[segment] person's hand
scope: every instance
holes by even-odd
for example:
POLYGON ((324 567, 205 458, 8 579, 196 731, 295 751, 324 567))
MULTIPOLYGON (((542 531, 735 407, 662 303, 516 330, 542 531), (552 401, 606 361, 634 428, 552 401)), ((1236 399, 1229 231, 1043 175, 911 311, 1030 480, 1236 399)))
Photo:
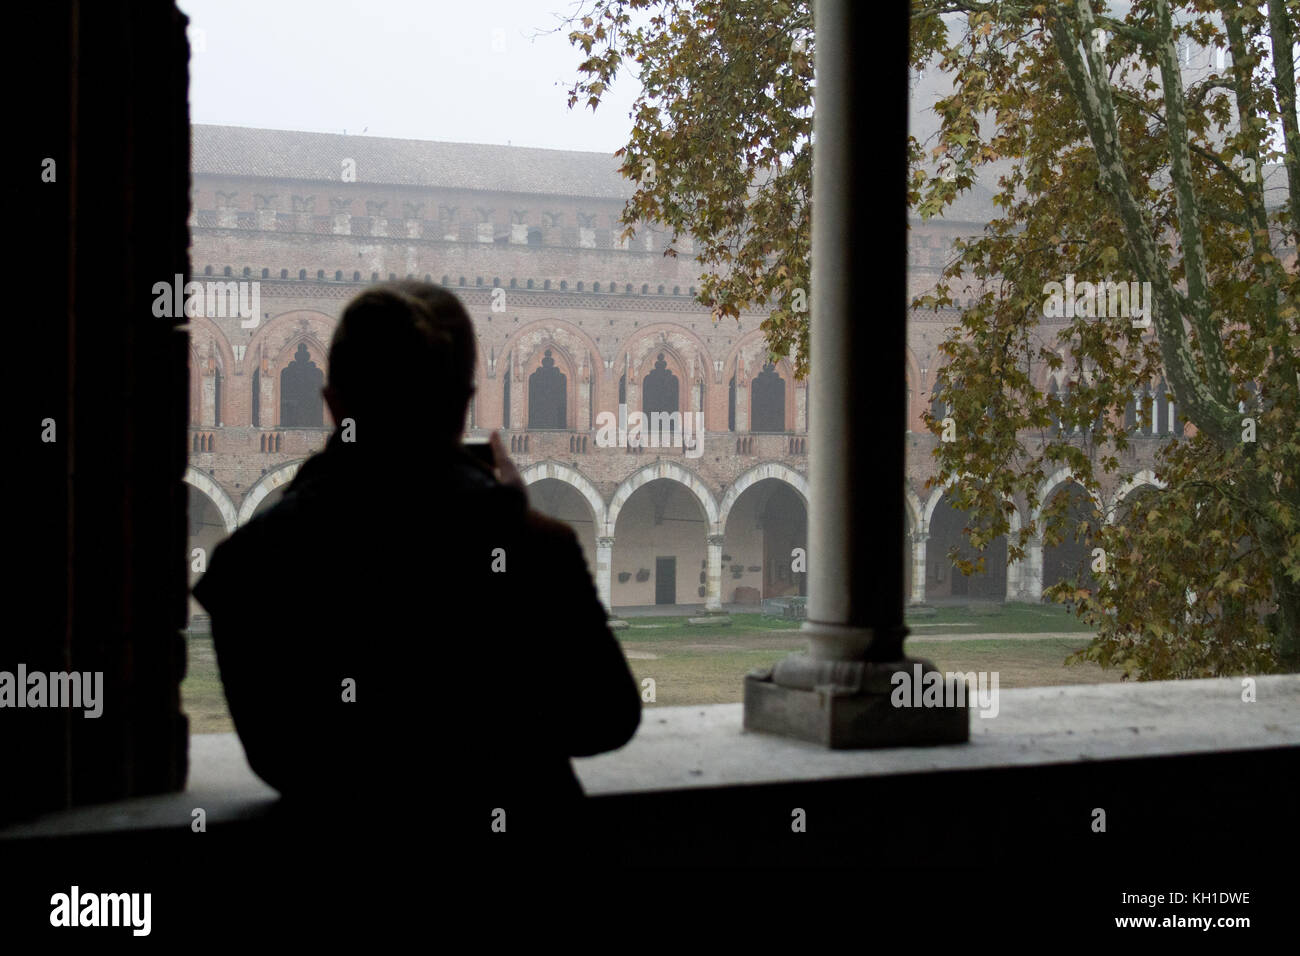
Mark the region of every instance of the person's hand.
POLYGON ((492 452, 498 479, 503 485, 514 487, 526 495, 526 484, 517 468, 509 456, 499 431, 494 431, 490 435, 489 442, 492 452))

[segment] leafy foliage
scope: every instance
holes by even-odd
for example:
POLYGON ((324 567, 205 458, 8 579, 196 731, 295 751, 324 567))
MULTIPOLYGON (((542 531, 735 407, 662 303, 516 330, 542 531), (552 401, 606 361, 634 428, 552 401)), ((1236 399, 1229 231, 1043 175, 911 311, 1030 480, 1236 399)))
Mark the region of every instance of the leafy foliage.
MULTIPOLYGON (((1126 512, 1066 527, 1067 497, 1059 494, 1008 540, 1008 560, 1023 559, 1036 537, 1048 545, 1074 534, 1106 557, 1095 588, 1082 574, 1049 590, 1099 630, 1083 656, 1142 678, 1204 676, 1300 664, 1300 285, 1294 253, 1300 233, 1300 147, 1294 54, 1300 0, 1241 6, 1227 0, 1137 0, 1119 20, 1094 0, 1055 4, 989 0, 913 0, 912 67, 937 67, 952 80, 952 92, 932 104, 941 121, 935 144, 909 139, 911 208, 922 218, 938 216, 977 181, 996 181, 998 217, 978 236, 959 242, 940 286, 917 307, 951 306, 957 291, 974 300, 945 340, 935 386, 958 425, 958 441, 937 443, 938 483, 957 485, 953 505, 968 512, 967 536, 978 547, 1010 531, 1014 500, 1037 505, 1046 478, 1063 468, 1096 497, 1103 478, 1122 479, 1132 440, 1125 409, 1142 386, 1166 379, 1190 433, 1158 454, 1156 476, 1164 490, 1126 512), (1049 329, 1042 322, 1047 285, 1071 275, 1092 281, 1151 283, 1151 325, 1081 313, 1049 329), (1204 78, 1185 83, 1178 52, 1186 42, 1231 54, 1204 78), (1064 373, 1072 385, 1062 394, 1043 394, 1045 372, 1064 373), (1277 168, 1266 204, 1264 169, 1277 168)), ((594 108, 622 65, 636 63, 642 84, 622 171, 639 182, 624 223, 658 222, 695 239, 704 276, 700 299, 720 317, 770 306, 764 329, 774 355, 798 347, 800 375, 806 372, 808 316, 791 308, 795 290, 809 288, 813 35, 808 2, 756 4, 742 0, 594 0, 569 37, 586 55, 569 101, 594 108)), ((982 558, 959 563, 967 574, 984 564, 982 558)))
POLYGON ((756 4, 747 0, 597 0, 572 22, 570 41, 586 55, 568 101, 595 109, 621 67, 636 64, 642 89, 631 111, 635 122, 630 142, 615 155, 623 157, 622 173, 639 184, 623 213, 624 237, 634 236, 637 224, 654 222, 672 231, 672 240, 665 254, 677 256, 681 237, 691 236, 703 272, 698 300, 712 309, 715 322, 730 317, 738 322, 742 309, 767 309, 763 327, 770 352, 778 358, 797 352, 796 373, 807 374, 811 182, 811 145, 813 92, 811 14, 809 2, 756 4))
POLYGON ((1007 499, 1037 502, 1046 477, 1061 468, 1094 492, 1105 474, 1120 474, 1132 427, 1124 415, 1136 391, 1165 377, 1194 432, 1159 451, 1156 478, 1165 486, 1153 503, 1115 521, 1064 528, 1066 496, 1057 496, 1010 543, 1009 558, 1020 558, 1035 534, 1048 545, 1068 534, 1081 536, 1107 560, 1095 589, 1078 577, 1048 590, 1098 628, 1098 638, 1080 656, 1150 679, 1216 675, 1296 663, 1300 610, 1300 433, 1297 429, 1297 279, 1294 260, 1300 168, 1295 130, 1295 78, 1288 58, 1297 7, 1272 0, 1272 21, 1260 9, 1202 2, 1183 4, 1176 17, 1165 0, 1133 4, 1121 22, 1080 1, 1071 5, 944 3, 915 11, 934 43, 928 50, 954 78, 953 93, 934 104, 942 122, 933 159, 945 155, 956 176, 928 175, 919 163, 913 171, 913 198, 921 216, 937 215, 974 182, 976 169, 998 163, 996 206, 1004 211, 979 238, 960 244, 942 288, 921 304, 949 305, 953 288, 965 284, 977 297, 941 350, 949 362, 936 378, 956 421, 977 423, 937 449, 942 483, 962 478, 959 503, 971 506, 974 533, 986 539, 1009 531, 1007 499), (1053 336, 1041 325, 1047 284, 1071 274, 1093 281, 1151 282, 1152 327, 1123 318, 1076 314, 1053 336), (1177 44, 1230 48, 1232 62, 1184 90, 1177 44), (1288 198, 1269 214, 1259 173, 1280 162, 1289 181, 1288 198), (1043 372, 1065 369, 1073 386, 1062 395, 1042 395, 1043 372), (934 24, 945 12, 965 13, 965 27, 952 43, 934 24), (1280 70, 1264 68, 1269 53, 1280 70))

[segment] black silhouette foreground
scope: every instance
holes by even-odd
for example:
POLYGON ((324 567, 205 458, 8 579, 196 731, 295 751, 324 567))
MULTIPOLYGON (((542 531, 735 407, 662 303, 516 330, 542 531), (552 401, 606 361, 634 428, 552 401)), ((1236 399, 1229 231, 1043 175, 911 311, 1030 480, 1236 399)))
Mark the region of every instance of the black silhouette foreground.
POLYGON ((431 830, 458 839, 479 834, 491 839, 567 838, 578 825, 583 794, 569 759, 619 748, 632 737, 640 721, 639 692, 596 593, 577 540, 571 529, 528 508, 523 483, 494 434, 495 469, 468 454, 459 441, 472 387, 476 347, 470 318, 454 295, 432 284, 406 282, 372 287, 348 304, 331 344, 325 397, 337 426, 323 451, 306 460, 280 501, 251 520, 217 548, 193 593, 210 613, 218 666, 235 726, 254 772, 280 792, 293 815, 431 830))

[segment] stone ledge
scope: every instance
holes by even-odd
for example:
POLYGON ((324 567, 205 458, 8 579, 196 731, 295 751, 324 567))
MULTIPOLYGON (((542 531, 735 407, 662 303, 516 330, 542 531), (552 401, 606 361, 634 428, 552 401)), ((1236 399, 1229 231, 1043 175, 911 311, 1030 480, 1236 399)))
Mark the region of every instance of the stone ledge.
POLYGON ((190 769, 187 790, 180 792, 87 806, 45 815, 34 821, 0 829, 0 839, 85 835, 115 831, 163 828, 190 828, 192 809, 199 807, 205 809, 207 825, 253 819, 266 813, 279 799, 278 793, 253 774, 235 733, 192 735, 190 739, 190 769))
MULTIPOLYGON (((1300 746, 1300 675, 1256 677, 1258 702, 1243 703, 1238 678, 1018 689, 1001 692, 998 716, 984 719, 971 710, 971 741, 966 744, 839 752, 791 739, 741 731, 742 704, 645 708, 640 729, 631 743, 614 753, 574 760, 574 768, 591 796, 675 791, 745 785, 811 782, 960 770, 983 770, 1300 746)), ((209 824, 254 819, 266 813, 279 796, 252 773, 235 734, 193 735, 190 748, 190 784, 185 792, 73 809, 0 830, 0 840, 188 827, 192 808, 204 807, 209 824)))
POLYGON ((1300 674, 1256 677, 1258 702, 1243 703, 1241 680, 1233 678, 1015 689, 1000 692, 1000 713, 987 719, 970 710, 970 743, 857 751, 831 750, 797 740, 741 730, 743 704, 694 707, 645 707, 638 735, 626 747, 608 754, 574 760, 575 769, 587 793, 596 795, 769 783, 785 783, 924 772, 1013 767, 1269 748, 1300 745, 1300 674))

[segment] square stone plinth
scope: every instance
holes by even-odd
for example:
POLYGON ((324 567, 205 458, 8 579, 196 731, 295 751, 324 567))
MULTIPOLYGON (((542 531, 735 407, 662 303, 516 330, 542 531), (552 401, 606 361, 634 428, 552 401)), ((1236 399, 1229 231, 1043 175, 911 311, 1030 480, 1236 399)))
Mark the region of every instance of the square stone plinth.
POLYGON ((785 687, 750 675, 744 681, 744 729, 810 741, 832 749, 853 749, 962 743, 969 740, 969 712, 967 707, 894 707, 889 693, 871 693, 847 694, 832 688, 803 690, 785 687))

